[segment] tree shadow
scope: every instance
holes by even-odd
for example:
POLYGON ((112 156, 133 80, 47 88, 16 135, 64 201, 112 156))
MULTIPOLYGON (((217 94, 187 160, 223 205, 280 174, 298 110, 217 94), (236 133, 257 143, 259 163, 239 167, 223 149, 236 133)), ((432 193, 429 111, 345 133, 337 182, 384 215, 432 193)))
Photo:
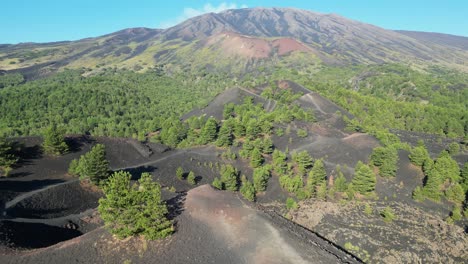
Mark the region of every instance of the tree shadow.
POLYGON ((166 201, 167 207, 169 212, 167 216, 168 219, 172 221, 176 230, 177 230, 177 221, 175 220, 184 210, 184 205, 186 198, 187 192, 185 192, 187 191, 181 192, 176 196, 166 201))
POLYGON ((25 177, 33 174, 30 172, 15 172, 17 173, 12 173, 8 175, 8 178, 16 178, 25 177))
POLYGON ((82 235, 81 231, 38 223, 31 223, 7 221, 2 221, 0 224, 0 230, 5 238, 9 241, 12 247, 31 249, 36 248, 40 248, 50 246, 66 240, 68 240, 82 235))
POLYGON ((74 137, 67 137, 66 136, 65 141, 68 146, 69 150, 69 152, 77 152, 81 151, 83 146, 86 144, 90 144, 96 141, 88 136, 82 135, 84 136, 74 137))
POLYGON ((21 181, 14 181, 10 180, 6 181, 1 181, 0 187, 0 191, 5 190, 16 192, 27 192, 42 188, 43 187, 64 182, 64 180, 58 179, 48 179, 47 180, 43 180, 21 181))
POLYGON ((138 180, 141 178, 141 174, 144 173, 150 173, 154 172, 157 168, 158 167, 150 166, 141 166, 139 167, 126 169, 122 171, 129 172, 131 175, 131 180, 138 180))
POLYGON ((18 204, 13 207, 7 209, 6 211, 6 215, 7 217, 18 218, 41 219, 45 219, 54 218, 65 216, 66 211, 70 209, 71 208, 61 208, 45 209, 38 208, 38 209, 26 207, 21 207, 24 205, 20 204, 18 204))
POLYGON ((195 179, 195 183, 197 184, 201 182, 203 178, 201 177, 203 176, 196 176, 195 179))
POLYGON ((16 142, 15 143, 15 153, 19 158, 19 160, 14 167, 19 167, 23 165, 27 165, 32 164, 32 160, 39 159, 43 157, 43 151, 40 145, 36 145, 28 147, 27 147, 20 143, 16 142))

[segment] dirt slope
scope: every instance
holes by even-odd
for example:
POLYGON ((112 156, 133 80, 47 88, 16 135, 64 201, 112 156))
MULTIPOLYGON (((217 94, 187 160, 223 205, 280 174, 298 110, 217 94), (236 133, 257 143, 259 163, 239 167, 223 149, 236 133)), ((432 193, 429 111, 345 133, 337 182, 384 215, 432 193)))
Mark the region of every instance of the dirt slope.
POLYGON ((310 241, 310 234, 305 229, 300 237, 288 231, 287 226, 279 227, 271 217, 250 207, 246 204, 233 193, 213 190, 208 184, 189 191, 185 197, 181 197, 182 203, 178 209, 181 213, 176 217, 177 227, 177 232, 171 237, 163 241, 145 242, 137 238, 121 241, 117 241, 101 228, 95 230, 82 236, 47 248, 30 251, 20 255, 0 256, 0 263, 121 263, 129 259, 134 263, 341 263, 345 261, 352 263, 357 262, 348 255, 323 241, 310 241))

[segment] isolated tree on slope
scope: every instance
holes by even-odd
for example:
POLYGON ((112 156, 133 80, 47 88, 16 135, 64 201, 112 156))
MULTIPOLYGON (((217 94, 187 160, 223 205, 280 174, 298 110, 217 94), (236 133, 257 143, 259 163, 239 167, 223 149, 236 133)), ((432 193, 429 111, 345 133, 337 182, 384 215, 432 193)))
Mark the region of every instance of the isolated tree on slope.
POLYGON ((98 210, 101 216, 110 232, 120 238, 141 234, 147 239, 153 240, 166 237, 174 231, 172 223, 167 218, 168 211, 166 205, 161 198, 161 188, 159 184, 153 181, 149 173, 143 173, 137 184, 132 185, 130 173, 121 171, 113 174, 103 187, 105 197, 100 199, 98 210))
POLYGON ((94 184, 98 184, 102 180, 106 179, 108 176, 109 164, 106 158, 105 146, 101 144, 98 144, 92 148, 91 151, 82 156, 79 161, 80 173, 81 178, 89 178, 94 184))
POLYGON ((56 155, 60 155, 66 153, 68 150, 68 146, 64 140, 64 135, 65 133, 63 129, 57 128, 57 126, 53 125, 46 129, 46 130, 44 134, 44 140, 43 145, 44 151, 48 154, 56 155))

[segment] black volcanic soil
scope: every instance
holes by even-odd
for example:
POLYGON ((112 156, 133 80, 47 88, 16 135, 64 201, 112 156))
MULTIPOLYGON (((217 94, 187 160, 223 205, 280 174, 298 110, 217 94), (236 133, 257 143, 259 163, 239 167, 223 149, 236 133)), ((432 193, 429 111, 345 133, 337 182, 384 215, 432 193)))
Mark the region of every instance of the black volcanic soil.
POLYGON ((296 233, 290 232, 287 225, 278 226, 277 222, 271 216, 253 209, 246 204, 233 193, 213 190, 210 186, 204 185, 190 191, 181 199, 183 204, 179 209, 179 213, 175 218, 177 231, 173 236, 161 241, 144 241, 137 238, 122 240, 116 240, 101 228, 97 229, 77 238, 47 248, 35 250, 22 255, 16 255, 0 256, 0 262, 5 263, 68 263, 72 261, 78 263, 121 263, 125 261, 133 263, 345 263, 359 263, 350 256, 322 240, 312 235, 306 230, 301 230, 301 237, 296 233))
MULTIPOLYGON (((233 161, 223 160, 220 155, 225 149, 208 146, 172 150, 157 144, 143 144, 130 139, 110 138, 69 137, 73 151, 59 158, 43 155, 37 145, 42 140, 33 137, 18 139, 26 146, 20 165, 12 171, 12 177, 0 179, 0 263, 66 263, 70 261, 92 263, 118 263, 130 260, 134 263, 211 263, 339 263, 343 253, 336 247, 313 234, 278 216, 275 212, 284 212, 284 203, 288 195, 280 186, 276 175, 271 176, 266 192, 258 194, 256 201, 277 211, 258 212, 252 209, 233 193, 213 191, 209 186, 198 186, 211 183, 218 174, 222 163, 231 163, 251 180, 252 172, 247 160, 239 159, 233 161), (89 150, 96 143, 105 144, 111 170, 128 170, 136 181, 142 172, 149 172, 164 188, 163 197, 168 200, 177 230, 171 238, 157 242, 146 242, 138 238, 118 241, 106 233, 94 209, 101 194, 67 175, 68 163, 89 150), (175 177, 175 171, 180 165, 186 173, 193 171, 197 177, 197 185, 193 186, 175 177), (2 252, 13 253, 15 257, 1 256, 2 252), (43 233, 50 233, 51 237, 44 237, 43 233)), ((325 205, 313 200, 301 204, 301 208, 292 214, 293 220, 319 233, 342 247, 348 242, 358 245, 362 251, 370 254, 369 258, 387 263, 418 261, 417 255, 426 250, 430 254, 435 243, 439 247, 434 251, 440 261, 463 259, 466 248, 450 240, 437 239, 438 234, 445 238, 453 231, 459 239, 464 230, 448 227, 440 220, 446 217, 451 207, 446 201, 417 203, 411 199, 411 193, 415 187, 422 184, 421 170, 411 165, 405 151, 400 151, 399 170, 395 179, 378 179, 377 187, 378 200, 372 202, 378 211, 387 203, 404 216, 390 225, 383 223, 376 212, 368 221, 360 205, 331 203, 325 205), (448 258, 440 253, 451 248, 456 248, 448 258), (411 222, 418 222, 417 232, 411 233, 411 222), (419 240, 417 247, 403 250, 419 240)), ((350 115, 318 94, 308 93, 297 101, 301 106, 312 109, 316 114, 318 122, 311 124, 296 121, 291 124, 291 133, 281 137, 273 136, 275 147, 291 152, 306 150, 315 158, 324 158, 327 175, 333 174, 335 166, 339 164, 348 180, 353 176, 355 163, 360 160, 366 161, 373 148, 380 145, 375 138, 366 134, 346 132, 340 115, 350 115), (307 129, 308 137, 300 138, 296 133, 298 128, 307 129)), ((185 117, 202 114, 219 115, 224 107, 223 102, 239 102, 246 96, 252 96, 271 110, 276 106, 276 101, 259 99, 260 88, 249 90, 236 88, 221 94, 203 110, 194 110, 185 117)), ((302 92, 304 88, 288 81, 289 88, 302 92)))
POLYGON ((78 181, 76 181, 45 190, 22 200, 13 205, 11 205, 5 210, 8 216, 16 218, 33 218, 37 219, 62 217, 67 215, 76 214, 91 209, 96 208, 98 204, 97 201, 102 195, 95 187, 85 186, 78 181))

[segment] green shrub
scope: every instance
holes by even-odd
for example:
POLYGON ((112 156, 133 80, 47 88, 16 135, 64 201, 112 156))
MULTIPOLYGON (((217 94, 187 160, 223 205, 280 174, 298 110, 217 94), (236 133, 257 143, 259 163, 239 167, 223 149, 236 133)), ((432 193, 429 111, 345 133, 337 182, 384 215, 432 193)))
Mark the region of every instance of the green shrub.
POLYGON ((298 209, 298 205, 296 201, 293 198, 289 197, 288 197, 286 201, 286 208, 289 210, 294 209, 298 209))
POLYGON ((184 171, 182 167, 178 167, 176 170, 176 176, 179 180, 183 180, 184 176, 184 171))
POLYGON ((380 214, 384 219, 385 222, 389 223, 396 219, 396 216, 391 208, 387 206, 385 209, 380 212, 380 214))
POLYGON ((192 185, 195 185, 196 183, 196 177, 193 171, 190 171, 187 177, 187 182, 192 185))

